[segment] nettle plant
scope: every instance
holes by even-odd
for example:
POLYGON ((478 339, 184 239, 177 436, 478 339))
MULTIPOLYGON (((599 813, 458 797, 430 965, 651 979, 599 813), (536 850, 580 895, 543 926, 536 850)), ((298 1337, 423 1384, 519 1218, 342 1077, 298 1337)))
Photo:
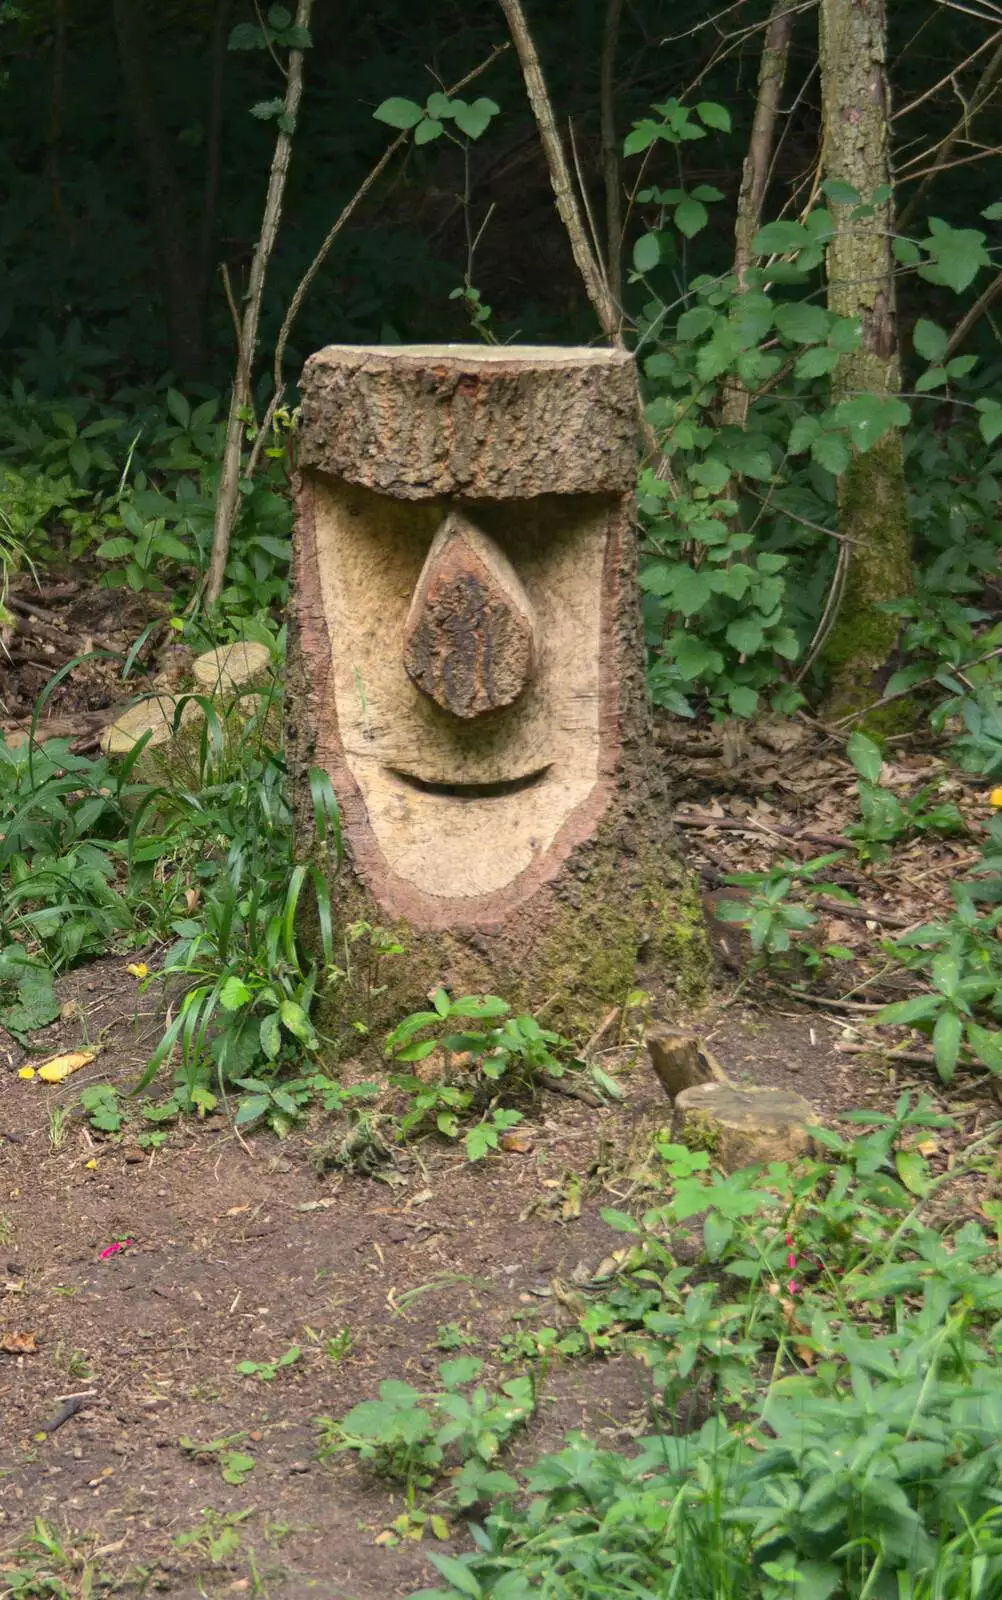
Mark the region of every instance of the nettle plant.
MULTIPOLYGON (((710 206, 724 197, 709 185, 643 188, 636 197, 649 211, 649 228, 634 243, 631 281, 650 293, 637 321, 637 350, 646 382, 646 419, 655 432, 663 460, 642 473, 638 503, 646 538, 642 575, 648 641, 655 655, 650 680, 655 701, 678 714, 692 716, 697 695, 718 715, 752 716, 764 699, 772 709, 787 714, 805 701, 793 664, 807 657, 834 570, 836 481, 855 451, 867 453, 891 430, 909 426, 912 407, 901 397, 862 393, 832 401, 830 378, 842 356, 860 347, 861 324, 822 305, 824 254, 836 228, 828 202, 852 206, 849 223, 870 215, 888 196, 863 197, 843 182, 828 181, 821 185, 822 201, 798 220, 771 221, 754 236, 754 262, 742 276, 697 274, 684 288, 689 243, 708 226, 710 206), (727 401, 737 390, 747 397, 747 412, 731 423, 727 401)), ((956 401, 959 392, 986 446, 1002 434, 1002 401, 977 391, 974 357, 947 357, 948 333, 923 319, 913 333, 914 355, 930 364, 917 380, 916 392, 956 401)), ((898 262, 927 281, 962 294, 990 261, 984 233, 931 219, 926 238, 894 240, 898 262)), ((659 116, 638 122, 624 144, 626 156, 650 153, 661 143, 677 146, 730 126, 727 109, 710 101, 689 109, 672 100, 654 108, 659 116)), ((1002 214, 995 205, 982 214, 990 221, 1002 214)))

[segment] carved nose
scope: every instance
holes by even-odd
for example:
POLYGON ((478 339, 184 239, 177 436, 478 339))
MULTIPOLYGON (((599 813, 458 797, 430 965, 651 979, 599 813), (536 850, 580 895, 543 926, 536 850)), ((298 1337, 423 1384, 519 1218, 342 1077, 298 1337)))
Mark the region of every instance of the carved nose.
POLYGON ((405 625, 403 658, 406 671, 415 685, 443 709, 460 718, 471 719, 513 704, 531 681, 536 665, 536 623, 531 603, 511 563, 494 541, 460 512, 452 510, 436 532, 414 591, 405 625))

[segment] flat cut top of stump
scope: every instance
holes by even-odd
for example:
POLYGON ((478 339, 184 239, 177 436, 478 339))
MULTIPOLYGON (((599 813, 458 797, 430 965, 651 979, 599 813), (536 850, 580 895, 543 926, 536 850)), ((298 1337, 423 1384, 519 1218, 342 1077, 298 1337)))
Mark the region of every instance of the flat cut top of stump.
POLYGON ((616 348, 582 346, 524 345, 489 346, 468 342, 459 343, 380 345, 331 345, 323 348, 310 358, 310 365, 367 366, 373 363, 390 368, 401 365, 427 367, 443 364, 472 372, 486 365, 509 366, 515 368, 607 367, 611 369, 632 367, 633 359, 629 352, 616 348))
POLYGON ((637 377, 631 354, 620 349, 526 345, 423 344, 394 346, 330 345, 308 358, 301 380, 300 465, 389 496, 412 500, 460 497, 470 501, 523 499, 552 494, 626 494, 636 486, 637 377))

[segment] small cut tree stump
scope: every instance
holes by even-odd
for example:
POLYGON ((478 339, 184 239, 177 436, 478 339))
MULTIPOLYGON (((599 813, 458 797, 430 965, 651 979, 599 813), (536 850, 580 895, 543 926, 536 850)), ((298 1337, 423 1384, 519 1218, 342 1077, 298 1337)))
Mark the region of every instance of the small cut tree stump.
POLYGON ((728 1173, 747 1166, 778 1161, 791 1161, 810 1151, 811 1127, 819 1121, 809 1102, 796 1093, 765 1087, 739 1087, 729 1082, 713 1081, 687 1088, 675 1097, 672 1136, 689 1145, 711 1151, 715 1164, 728 1173))

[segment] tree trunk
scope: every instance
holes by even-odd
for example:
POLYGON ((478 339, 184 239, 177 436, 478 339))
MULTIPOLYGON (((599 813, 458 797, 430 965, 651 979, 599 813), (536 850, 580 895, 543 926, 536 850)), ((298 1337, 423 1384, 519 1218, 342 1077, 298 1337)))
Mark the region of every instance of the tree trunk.
POLYGON ((683 870, 650 738, 631 508, 636 465, 636 385, 631 359, 620 351, 469 346, 332 347, 311 358, 304 372, 292 633, 288 687, 289 756, 305 844, 312 831, 309 770, 327 772, 339 802, 347 859, 336 893, 340 922, 388 926, 407 952, 384 963, 381 996, 335 997, 345 1023, 363 1011, 367 1027, 393 1020, 440 982, 453 992, 497 992, 522 1009, 544 1008, 550 1025, 587 1029, 628 996, 642 957, 682 993, 700 988, 708 958, 697 898, 683 870))
MULTIPOLYGON (((900 390, 893 266, 887 83, 885 66, 886 24, 884 0, 820 0, 820 51, 824 130, 825 176, 851 185, 868 205, 879 190, 884 196, 867 217, 852 219, 853 205, 831 204, 836 230, 828 249, 828 305, 841 316, 859 319, 862 335, 859 350, 841 355, 833 377, 833 401, 864 392, 889 397, 900 390)), ((884 670, 898 638, 898 622, 877 607, 910 591, 912 584, 908 515, 901 435, 895 429, 864 455, 856 450, 838 488, 838 524, 849 554, 840 611, 823 653, 830 674, 826 712, 839 717, 861 709, 879 694, 884 670)))
POLYGON ((149 49, 142 0, 113 0, 113 18, 117 46, 138 147, 144 168, 152 236, 163 297, 170 364, 181 381, 204 375, 207 360, 204 286, 200 286, 198 253, 188 226, 182 193, 160 107, 150 63, 149 49))

